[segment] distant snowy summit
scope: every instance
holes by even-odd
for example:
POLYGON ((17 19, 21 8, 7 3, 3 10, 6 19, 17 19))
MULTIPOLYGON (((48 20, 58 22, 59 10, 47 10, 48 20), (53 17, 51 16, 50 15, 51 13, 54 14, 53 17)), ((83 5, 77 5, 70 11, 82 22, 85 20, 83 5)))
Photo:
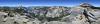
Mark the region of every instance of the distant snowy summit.
POLYGON ((91 5, 92 4, 86 3, 81 3, 80 6, 83 7, 95 7, 91 5))

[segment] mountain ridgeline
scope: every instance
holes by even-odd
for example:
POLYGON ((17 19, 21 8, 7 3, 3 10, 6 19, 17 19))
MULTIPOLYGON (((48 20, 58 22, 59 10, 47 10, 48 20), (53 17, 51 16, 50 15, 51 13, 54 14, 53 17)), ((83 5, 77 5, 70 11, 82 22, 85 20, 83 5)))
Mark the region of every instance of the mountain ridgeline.
POLYGON ((100 24, 100 12, 99 14, 100 10, 100 7, 90 6, 92 5, 87 4, 83 3, 85 4, 82 4, 77 7, 72 7, 58 6, 39 6, 25 7, 21 6, 19 7, 15 7, 1 6, 0 9, 0 24, 100 24), (87 10, 84 9, 87 8, 87 10))

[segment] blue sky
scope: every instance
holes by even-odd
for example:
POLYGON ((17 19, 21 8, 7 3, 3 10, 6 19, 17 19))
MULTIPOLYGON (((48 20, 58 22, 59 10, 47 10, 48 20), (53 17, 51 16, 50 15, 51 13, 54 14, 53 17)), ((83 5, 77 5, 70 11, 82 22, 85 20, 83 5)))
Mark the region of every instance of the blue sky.
POLYGON ((100 7, 99 3, 100 5, 100 0, 0 0, 0 6, 20 6, 18 5, 27 6, 70 6, 68 7, 72 6, 75 6, 81 4, 79 3, 88 2, 90 4, 91 4, 95 6, 99 6, 100 7))

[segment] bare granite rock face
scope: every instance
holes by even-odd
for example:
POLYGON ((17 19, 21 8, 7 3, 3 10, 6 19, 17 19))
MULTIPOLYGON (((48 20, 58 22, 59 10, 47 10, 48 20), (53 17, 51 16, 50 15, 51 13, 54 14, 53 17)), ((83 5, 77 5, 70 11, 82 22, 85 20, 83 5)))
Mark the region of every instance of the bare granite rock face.
POLYGON ((8 13, 0 12, 0 24, 39 24, 41 22, 39 20, 35 18, 36 19, 32 19, 27 17, 23 15, 15 14, 11 14, 14 16, 8 16, 8 13), (3 14, 2 15, 2 13, 3 13, 3 14))
POLYGON ((64 8, 49 8, 47 13, 46 16, 47 17, 53 17, 51 18, 59 17, 63 15, 65 10, 64 8))

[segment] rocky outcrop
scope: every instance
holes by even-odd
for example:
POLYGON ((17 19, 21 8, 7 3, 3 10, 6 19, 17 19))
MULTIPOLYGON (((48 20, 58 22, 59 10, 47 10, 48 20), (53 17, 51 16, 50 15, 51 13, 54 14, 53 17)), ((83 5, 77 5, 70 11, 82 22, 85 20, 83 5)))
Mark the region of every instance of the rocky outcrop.
POLYGON ((0 12, 0 24, 39 24, 41 22, 39 20, 35 18, 36 19, 32 19, 27 17, 26 16, 13 13, 9 15, 7 14, 9 13, 0 12))

